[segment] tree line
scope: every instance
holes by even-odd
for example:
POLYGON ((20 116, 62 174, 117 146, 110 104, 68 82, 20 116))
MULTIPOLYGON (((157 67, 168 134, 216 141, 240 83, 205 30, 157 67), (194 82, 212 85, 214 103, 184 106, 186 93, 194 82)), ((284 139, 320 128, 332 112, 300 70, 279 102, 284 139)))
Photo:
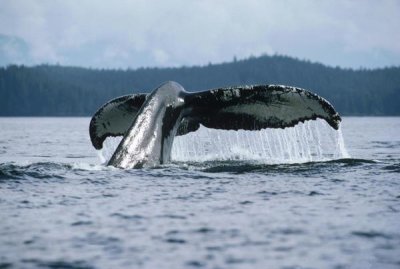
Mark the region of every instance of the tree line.
POLYGON ((117 70, 74 67, 67 67, 56 65, 43 65, 31 67, 12 65, 0 68, 0 116, 90 116, 103 104, 109 100, 118 96, 132 93, 149 92, 163 82, 170 80, 176 81, 189 91, 197 91, 220 87, 251 84, 281 84, 295 86, 307 89, 320 95, 331 102, 341 115, 400 115, 400 67, 390 67, 379 69, 361 69, 357 70, 334 67, 330 67, 320 64, 284 56, 270 56, 252 57, 247 59, 218 64, 209 64, 205 66, 182 67, 176 68, 146 68, 117 70))

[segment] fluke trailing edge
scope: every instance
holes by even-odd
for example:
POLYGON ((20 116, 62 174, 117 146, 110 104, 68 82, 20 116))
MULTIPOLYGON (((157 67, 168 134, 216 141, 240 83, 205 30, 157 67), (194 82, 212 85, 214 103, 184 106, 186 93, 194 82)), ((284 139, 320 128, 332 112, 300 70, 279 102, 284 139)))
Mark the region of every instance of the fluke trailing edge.
POLYGON ((89 131, 93 146, 97 149, 102 149, 103 141, 109 136, 124 136, 108 163, 110 165, 122 168, 135 168, 155 166, 169 161, 173 140, 176 135, 183 135, 198 129, 201 124, 209 128, 231 130, 259 130, 265 128, 286 128, 308 120, 323 119, 334 129, 338 129, 341 118, 329 102, 317 95, 299 88, 277 85, 243 86, 217 89, 201 92, 188 92, 179 84, 175 82, 166 82, 149 94, 136 94, 119 97, 110 101, 101 107, 91 119, 89 131))

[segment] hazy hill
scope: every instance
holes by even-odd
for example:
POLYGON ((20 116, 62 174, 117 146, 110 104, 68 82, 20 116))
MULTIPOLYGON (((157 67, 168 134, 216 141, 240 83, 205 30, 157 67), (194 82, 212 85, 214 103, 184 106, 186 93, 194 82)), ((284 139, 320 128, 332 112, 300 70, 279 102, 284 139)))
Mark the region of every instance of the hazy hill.
POLYGON ((23 62, 31 62, 31 59, 29 51, 30 49, 28 44, 22 39, 15 36, 4 35, 0 33, 0 66, 4 66, 8 63, 12 62, 16 63, 23 62))
POLYGON ((310 90, 328 99, 342 115, 400 115, 400 67, 395 67, 371 70, 354 70, 328 67, 321 64, 305 61, 283 56, 262 56, 226 63, 203 66, 172 68, 144 68, 133 70, 105 70, 45 65, 30 67, 12 65, 5 68, 0 68, 0 116, 88 116, 93 114, 97 108, 110 99, 125 94, 137 92, 148 92, 163 82, 169 80, 177 81, 188 90, 195 91, 218 87, 248 84, 281 84, 297 86, 310 90))

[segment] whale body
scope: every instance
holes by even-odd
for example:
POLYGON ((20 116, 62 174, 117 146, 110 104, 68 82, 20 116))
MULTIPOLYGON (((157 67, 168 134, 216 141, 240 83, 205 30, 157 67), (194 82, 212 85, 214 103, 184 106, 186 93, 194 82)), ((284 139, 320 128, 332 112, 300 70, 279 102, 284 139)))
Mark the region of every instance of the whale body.
POLYGON ((171 150, 175 135, 183 135, 197 130, 201 124, 209 128, 229 130, 258 130, 266 128, 287 128, 308 120, 323 119, 333 128, 337 130, 341 119, 331 104, 320 96, 300 88, 280 85, 262 85, 221 88, 200 92, 187 92, 180 84, 171 81, 162 84, 149 94, 134 94, 119 97, 110 101, 104 105, 95 113, 90 122, 89 131, 92 144, 97 149, 101 149, 105 139, 110 136, 124 136, 108 163, 110 165, 121 168, 131 168, 152 167, 170 161, 171 150))

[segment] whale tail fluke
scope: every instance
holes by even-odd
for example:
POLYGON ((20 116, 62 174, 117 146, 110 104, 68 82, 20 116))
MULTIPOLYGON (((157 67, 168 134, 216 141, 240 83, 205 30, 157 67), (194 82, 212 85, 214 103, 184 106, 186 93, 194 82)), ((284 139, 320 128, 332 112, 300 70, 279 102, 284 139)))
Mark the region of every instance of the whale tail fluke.
MULTIPOLYGON (((266 128, 287 128, 308 120, 323 119, 334 129, 338 129, 341 118, 329 102, 317 95, 299 88, 279 85, 261 85, 259 86, 242 86, 210 90, 201 92, 183 93, 184 100, 183 105, 185 111, 179 124, 176 135, 182 135, 197 130, 201 124, 208 128, 232 130, 258 130, 266 128)), ((146 99, 148 94, 134 94, 120 97, 110 101, 101 107, 94 115, 90 123, 90 136, 93 146, 97 149, 101 149, 104 141, 108 136, 124 136, 130 128, 146 99)))
POLYGON ((123 136, 131 125, 134 117, 138 112, 145 101, 147 94, 133 94, 119 97, 112 100, 103 105, 92 117, 89 127, 89 131, 92 144, 97 149, 101 149, 106 138, 110 136, 123 136))

